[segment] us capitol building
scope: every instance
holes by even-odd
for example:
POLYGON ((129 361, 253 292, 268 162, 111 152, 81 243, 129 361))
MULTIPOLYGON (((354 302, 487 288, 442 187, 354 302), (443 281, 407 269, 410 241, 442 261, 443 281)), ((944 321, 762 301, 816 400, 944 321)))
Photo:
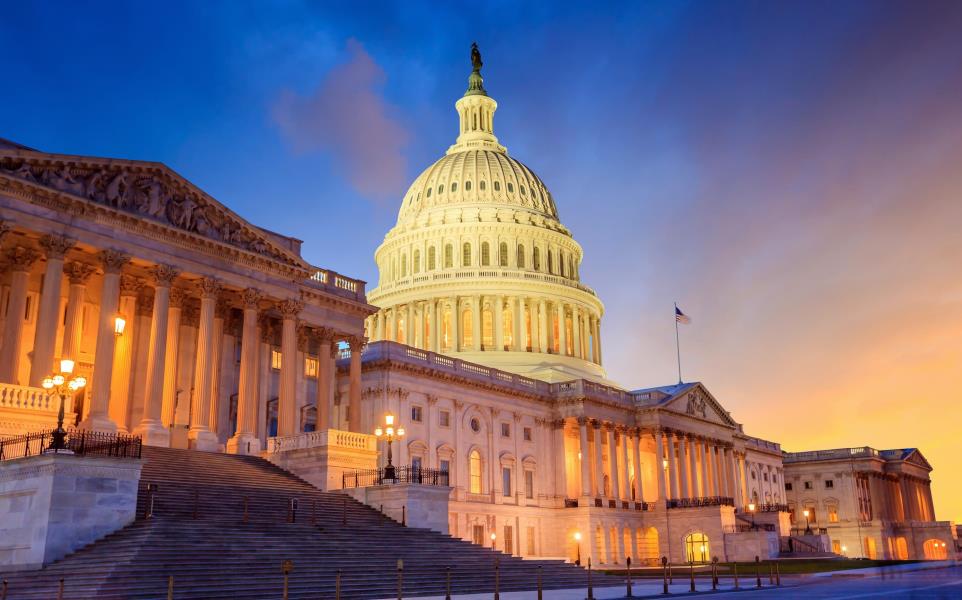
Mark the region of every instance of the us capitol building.
POLYGON ((562 222, 555 199, 541 178, 506 150, 494 133, 495 102, 483 85, 480 54, 474 49, 467 92, 455 104, 459 124, 454 145, 417 177, 402 199, 397 221, 375 252, 378 286, 368 291, 364 282, 306 262, 299 253, 302 241, 257 227, 161 163, 52 154, 0 140, 0 230, 4 271, 0 296, 0 436, 53 427, 58 401, 39 386, 65 357, 91 382, 68 400, 67 421, 82 429, 134 433, 151 445, 262 455, 324 489, 341 489, 370 504, 384 503, 383 486, 363 486, 357 473, 386 464, 388 443, 372 434, 390 414, 405 432, 393 445, 393 464, 412 467, 405 473, 444 473, 450 486, 430 485, 417 474, 401 485, 408 521, 521 556, 592 558, 595 564, 655 563, 664 555, 674 562, 764 558, 802 551, 882 558, 940 558, 956 550, 950 523, 935 521, 927 462, 917 449, 877 450, 864 447, 787 454, 777 443, 749 435, 703 383, 691 382, 628 391, 608 379, 602 363, 602 300, 581 278, 582 249, 562 222))

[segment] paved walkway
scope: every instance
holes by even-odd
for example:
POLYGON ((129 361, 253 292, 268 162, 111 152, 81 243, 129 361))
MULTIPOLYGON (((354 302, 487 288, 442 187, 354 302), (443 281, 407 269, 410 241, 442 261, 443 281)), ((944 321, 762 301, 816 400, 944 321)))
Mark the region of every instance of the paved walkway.
MULTIPOLYGON (((663 597, 663 584, 661 580, 654 581, 647 579, 640 582, 633 580, 632 598, 663 597)), ((543 595, 544 600, 586 600, 586 587, 560 590, 544 590, 543 595)), ((625 599, 626 585, 612 587, 594 588, 593 597, 599 600, 625 599)), ((500 600, 536 600, 538 594, 534 591, 500 592, 500 600)), ((674 595, 690 594, 690 581, 675 578, 675 583, 669 586, 670 593, 674 595)), ((493 596, 491 592, 475 594, 457 595, 452 596, 452 600, 492 600, 493 596)), ((696 591, 710 593, 712 588, 710 578, 696 579, 696 591)), ((731 581, 727 579, 719 584, 719 591, 734 591, 731 581)), ((746 589, 746 584, 751 583, 751 589, 755 589, 754 578, 749 582, 741 578, 740 589, 746 589)), ((432 596, 430 597, 420 597, 414 600, 444 600, 444 596, 432 596)), ((775 587, 768 585, 767 577, 763 579, 763 588, 775 587)), ((389 598, 383 600, 396 600, 396 598, 389 598)))

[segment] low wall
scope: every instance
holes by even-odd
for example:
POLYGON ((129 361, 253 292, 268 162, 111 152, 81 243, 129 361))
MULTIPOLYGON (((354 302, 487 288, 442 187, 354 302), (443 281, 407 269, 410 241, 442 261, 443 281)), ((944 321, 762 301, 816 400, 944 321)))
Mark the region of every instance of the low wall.
POLYGON ((760 530, 723 534, 728 561, 753 561, 757 555, 761 560, 776 558, 779 553, 779 532, 760 530))
POLYGON ((346 472, 352 473, 357 470, 368 470, 376 468, 377 460, 377 452, 373 436, 335 430, 305 433, 285 438, 270 438, 267 449, 260 454, 263 458, 312 484, 320 489, 328 491, 340 489, 342 485, 342 474, 346 472))
POLYGON ((66 454, 44 454, 37 456, 0 462, 0 569, 8 570, 40 568, 132 522, 135 518, 138 486, 142 464, 142 460, 98 457, 82 457, 66 454))
POLYGON ((449 533, 448 518, 448 506, 451 488, 446 486, 440 486, 398 483, 386 485, 343 489, 342 492, 369 506, 383 511, 385 515, 399 522, 403 519, 407 526, 428 529, 445 534, 449 533))

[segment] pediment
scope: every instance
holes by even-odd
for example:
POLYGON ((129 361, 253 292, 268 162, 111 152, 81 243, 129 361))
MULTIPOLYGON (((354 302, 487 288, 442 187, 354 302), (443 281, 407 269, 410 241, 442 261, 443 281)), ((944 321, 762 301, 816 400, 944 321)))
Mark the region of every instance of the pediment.
POLYGON ((908 457, 904 458, 905 462, 921 467, 927 470, 932 470, 931 466, 918 449, 913 449, 908 457))
POLYGON ((166 166, 160 163, 45 154, 34 152, 16 151, 12 153, 0 153, 0 175, 16 179, 31 186, 40 186, 115 210, 127 213, 269 258, 287 265, 306 268, 307 264, 297 253, 279 243, 280 236, 269 234, 245 220, 166 166))
POLYGON ((679 392, 665 403, 665 407, 671 410, 716 423, 732 427, 738 425, 728 413, 708 391, 702 384, 698 383, 679 392))

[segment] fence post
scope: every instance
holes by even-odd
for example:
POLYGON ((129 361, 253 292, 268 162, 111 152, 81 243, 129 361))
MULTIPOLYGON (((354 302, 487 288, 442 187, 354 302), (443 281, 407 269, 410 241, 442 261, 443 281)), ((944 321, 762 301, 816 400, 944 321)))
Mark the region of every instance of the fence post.
POLYGON ((594 600, 593 594, 592 581, 591 575, 592 569, 591 557, 589 555, 588 559, 587 578, 588 576, 587 596, 587 600, 594 600))
POLYGON ((346 526, 347 522, 347 499, 345 496, 342 500, 342 526, 346 526))
POLYGON ((2 584, 2 590, 0 590, 0 600, 6 600, 7 598, 8 581, 5 579, 3 579, 2 584))
POLYGON ((776 586, 780 586, 780 577, 779 566, 778 561, 774 563, 776 582, 776 586))
POLYGON ((718 581, 718 570, 717 572, 718 556, 712 558, 712 569, 711 573, 712 577, 712 589, 717 591, 718 581))
POLYGON ((403 560, 399 559, 397 562, 397 600, 402 600, 403 594, 403 560))
POLYGON ((288 559, 283 562, 282 567, 283 577, 284 575, 283 584, 283 600, 288 600, 288 584, 289 574, 293 568, 293 560, 288 559))
POLYGON ((696 590, 694 576, 694 564, 692 560, 689 564, 690 564, 690 591, 695 592, 696 590))
POLYGON ((632 592, 631 571, 631 556, 626 557, 627 570, 627 597, 632 597, 632 592))
POLYGON ((402 505, 402 523, 401 521, 402 526, 406 526, 406 505, 402 505))
POLYGON ((168 578, 167 600, 173 600, 174 584, 174 578, 171 574, 168 578))
POLYGON ((760 588, 762 586, 761 582, 760 571, 760 560, 758 555, 755 556, 755 561, 756 587, 760 588))
POLYGON ((145 508, 145 513, 144 518, 147 519, 152 518, 153 514, 154 506, 154 497, 157 489, 157 485, 152 483, 147 483, 147 500, 145 508))
POLYGON ((737 561, 732 563, 734 580, 734 587, 735 589, 739 589, 739 584, 737 566, 737 561))
POLYGON ((772 585, 774 584, 774 572, 773 563, 769 562, 769 584, 772 585))
POLYGON ((667 565, 668 561, 667 557, 663 556, 661 560, 663 568, 663 594, 669 594, 668 581, 668 576, 667 565))
POLYGON ((335 600, 341 600, 341 571, 339 568, 336 575, 335 590, 335 600))
POLYGON ((540 564, 537 568, 537 600, 543 600, 543 588, 542 571, 542 567, 540 564))
POLYGON ((451 600, 451 568, 449 565, 446 569, 446 591, 445 600, 451 600))
POLYGON ((58 595, 57 600, 63 600, 64 590, 64 579, 62 576, 59 581, 58 595))
POLYGON ((494 586, 494 600, 500 600, 499 589, 500 578, 499 567, 499 559, 497 555, 495 555, 494 564, 494 573, 495 577, 494 586))

